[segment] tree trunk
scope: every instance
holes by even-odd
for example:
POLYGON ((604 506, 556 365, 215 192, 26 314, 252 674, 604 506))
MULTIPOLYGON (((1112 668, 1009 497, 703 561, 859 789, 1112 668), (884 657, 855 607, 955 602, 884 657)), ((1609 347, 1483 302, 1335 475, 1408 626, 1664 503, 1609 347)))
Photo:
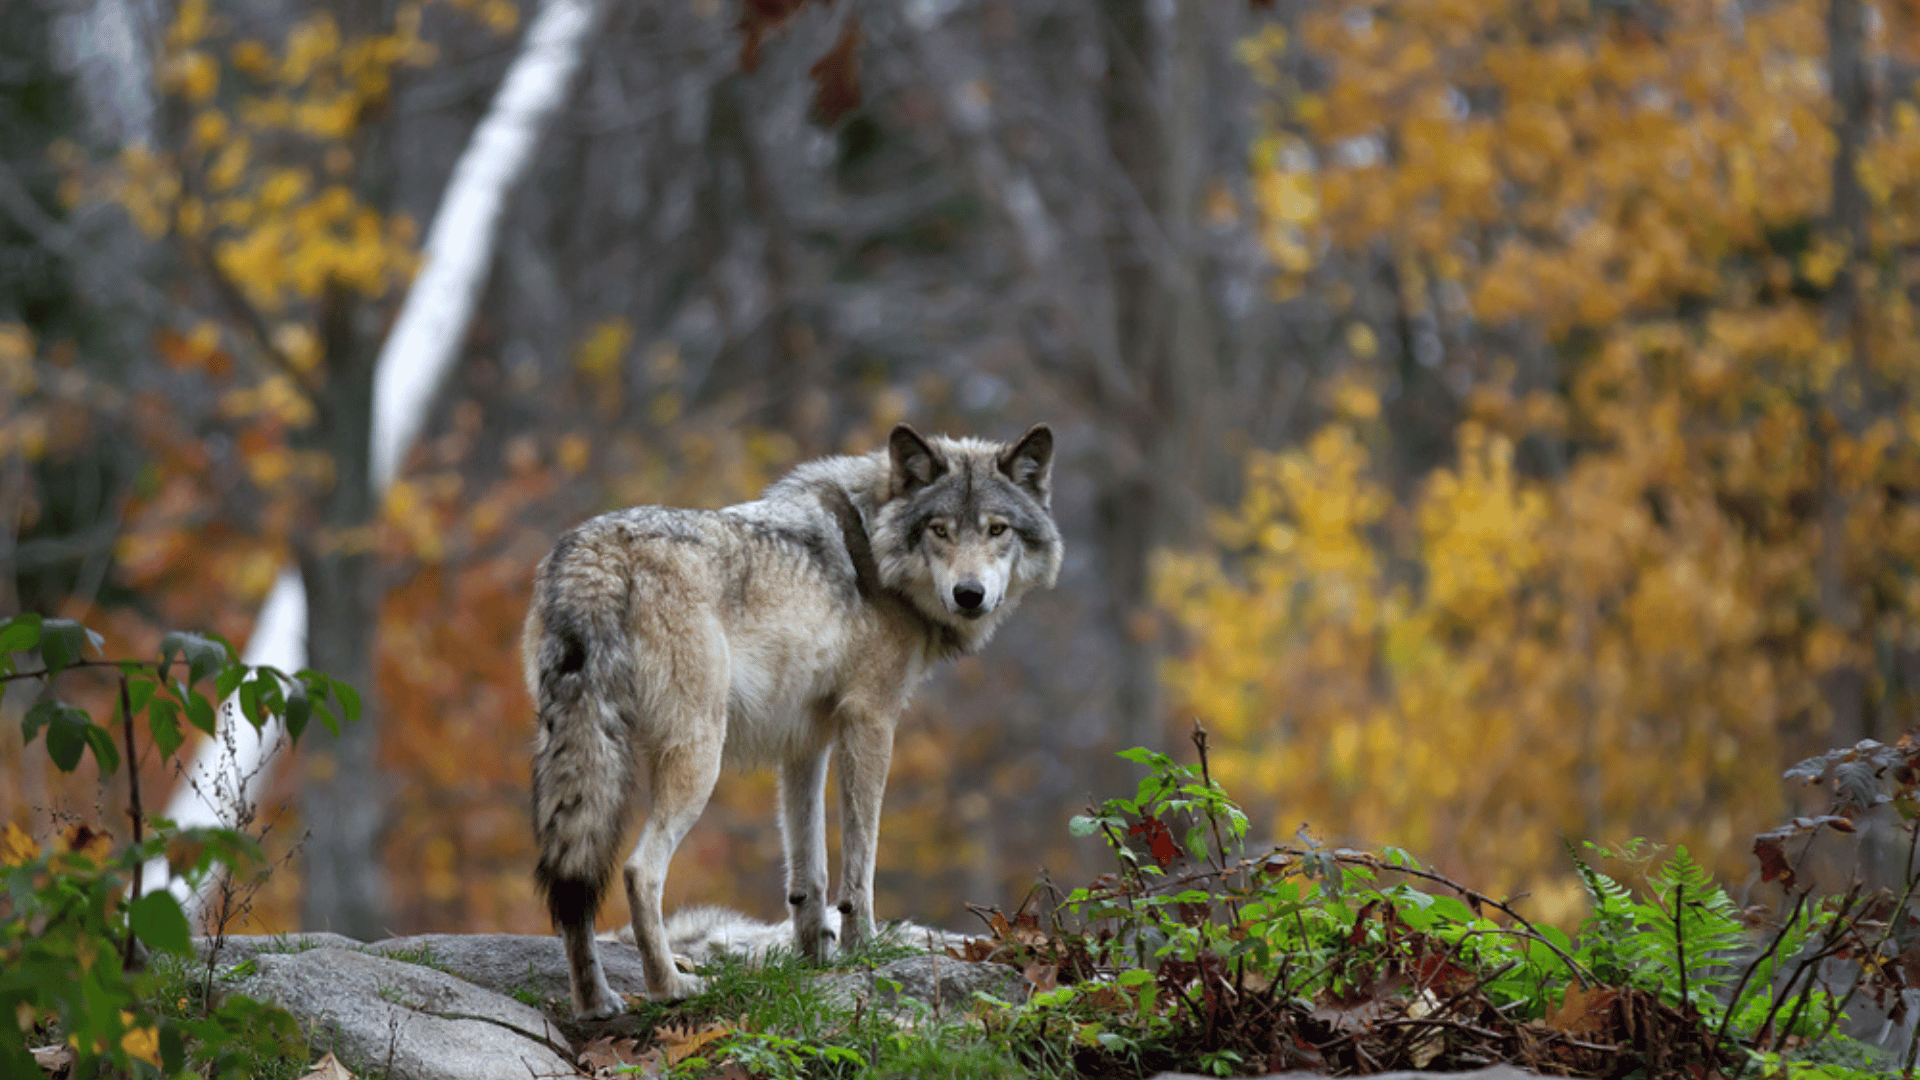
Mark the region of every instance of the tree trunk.
MULTIPOLYGON (((302 807, 313 835, 307 849, 310 877, 302 915, 305 924, 357 935, 383 934, 385 895, 372 843, 379 830, 379 800, 353 801, 354 785, 372 787, 376 745, 370 645, 377 624, 378 594, 364 535, 337 531, 371 522, 377 494, 390 486, 457 360, 492 258, 507 197, 531 165, 539 140, 567 99, 590 30, 600 18, 598 0, 548 0, 528 30, 513 64, 452 173, 424 245, 425 262, 375 360, 371 347, 377 327, 353 326, 355 304, 330 294, 323 329, 328 381, 313 442, 333 458, 337 480, 317 514, 323 529, 298 551, 304 581, 284 572, 264 607, 243 659, 289 670, 312 665, 360 690, 369 719, 346 729, 336 742, 315 724, 306 774, 321 790, 302 807), (352 778, 338 775, 348 762, 365 764, 352 778), (305 626, 310 639, 304 646, 291 628, 305 626)), ((250 801, 260 764, 278 745, 278 729, 269 725, 258 735, 224 709, 221 736, 201 743, 188 772, 211 791, 210 778, 226 772, 237 798, 250 801), (231 742, 235 761, 223 760, 231 742)), ((172 792, 165 815, 182 824, 218 824, 221 811, 183 782, 172 792)), ((157 887, 168 878, 157 871, 146 876, 157 887)))
POLYGON ((1175 3, 1168 19, 1156 24, 1149 4, 1136 0, 1107 0, 1106 13, 1111 35, 1106 136, 1114 157, 1155 217, 1158 236, 1121 232, 1109 249, 1116 294, 1116 337, 1133 384, 1151 388, 1151 422, 1135 428, 1137 469, 1116 468, 1100 479, 1099 516, 1111 601, 1119 636, 1118 737, 1122 745, 1165 749, 1167 716, 1157 677, 1164 648, 1150 595, 1152 554, 1162 548, 1192 542, 1209 493, 1205 465, 1219 434, 1213 428, 1217 351, 1212 315, 1204 285, 1200 214, 1208 172, 1209 6, 1196 0, 1175 3))
MULTIPOLYGON (((1827 16, 1829 73, 1836 140, 1828 231, 1848 254, 1826 300, 1827 332, 1846 341, 1846 360, 1826 391, 1825 409, 1817 418, 1819 548, 1816 557, 1816 603, 1820 620, 1857 645, 1863 619, 1845 549, 1847 526, 1856 496, 1836 467, 1835 440, 1856 441, 1866 427, 1870 362, 1865 294, 1872 271, 1868 199, 1858 175, 1862 150, 1868 139, 1872 102, 1865 55, 1866 37, 1863 0, 1830 0, 1827 16)), ((1867 672, 1849 658, 1819 675, 1819 684, 1831 717, 1834 743, 1846 746, 1878 735, 1878 725, 1867 672)), ((1885 821, 1870 819, 1859 840, 1860 874, 1869 886, 1894 885, 1898 876, 1898 851, 1885 821)))
POLYGON ((361 323, 370 315, 346 287, 333 283, 324 297, 321 330, 326 381, 315 403, 318 420, 311 438, 334 462, 334 485, 317 500, 317 526, 298 542, 298 556, 307 591, 307 651, 310 665, 352 685, 362 696, 362 718, 333 736, 317 726, 302 753, 301 815, 307 830, 302 925, 307 930, 330 930, 363 940, 377 940, 389 930, 388 892, 378 848, 387 794, 378 763, 378 705, 374 698, 372 646, 379 610, 378 566, 369 536, 376 509, 370 462, 375 347, 361 323))
MULTIPOLYGON (((1822 620, 1851 638, 1860 628, 1860 613, 1846 566, 1845 529, 1854 498, 1835 469, 1833 440, 1856 437, 1863 428, 1864 383, 1869 371, 1863 292, 1870 269, 1868 202, 1858 176, 1859 157, 1867 139, 1871 104, 1865 59, 1865 17, 1862 0, 1830 0, 1827 23, 1836 146, 1828 227, 1832 238, 1842 244, 1848 255, 1827 299, 1827 331, 1846 340, 1848 358, 1826 392, 1826 424, 1814 433, 1819 453, 1819 545, 1816 567, 1817 607, 1822 620)), ((1849 743, 1875 735, 1868 701, 1865 676, 1851 662, 1843 662, 1820 678, 1838 740, 1849 743)))

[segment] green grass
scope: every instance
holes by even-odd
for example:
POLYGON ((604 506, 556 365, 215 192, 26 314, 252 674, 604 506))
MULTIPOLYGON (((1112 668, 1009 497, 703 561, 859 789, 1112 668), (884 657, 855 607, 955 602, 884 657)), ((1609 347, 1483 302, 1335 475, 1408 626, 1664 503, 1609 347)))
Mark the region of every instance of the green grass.
POLYGON ((322 943, 309 937, 284 934, 272 935, 270 942, 259 951, 280 954, 297 954, 315 950, 322 947, 322 943))
MULTIPOLYGON (((839 1000, 820 993, 817 983, 825 972, 778 948, 756 962, 723 955, 701 969, 709 988, 695 997, 667 1004, 641 1002, 633 1011, 647 1026, 695 1028, 719 1020, 739 1033, 704 1048, 700 1058, 684 1061, 675 1075, 703 1075, 731 1058, 767 1080, 868 1080, 897 1077, 929 1077, 938 1080, 1071 1076, 1071 1072, 1039 1071, 1019 1060, 1004 1042, 992 1039, 963 1003, 951 1003, 937 1020, 928 1005, 907 998, 884 1010, 859 997, 839 1000)), ((892 961, 926 954, 923 948, 884 938, 836 961, 829 970, 854 971, 876 968, 892 961)))
MULTIPOLYGON (((187 958, 163 955, 154 958, 149 970, 157 976, 157 989, 151 1006, 158 1012, 179 1019, 198 1019, 206 1009, 205 967, 203 963, 187 958)), ((309 1046, 302 1056, 265 1055, 239 1051, 223 1062, 227 1071, 236 1072, 256 1080, 297 1080, 307 1074, 318 1055, 309 1046)), ((228 978, 243 978, 258 968, 251 959, 233 968, 228 978)))
POLYGON ((377 956, 425 967, 458 977, 456 973, 435 955, 430 944, 422 944, 415 947, 403 949, 384 950, 370 946, 362 946, 358 950, 368 955, 377 956))

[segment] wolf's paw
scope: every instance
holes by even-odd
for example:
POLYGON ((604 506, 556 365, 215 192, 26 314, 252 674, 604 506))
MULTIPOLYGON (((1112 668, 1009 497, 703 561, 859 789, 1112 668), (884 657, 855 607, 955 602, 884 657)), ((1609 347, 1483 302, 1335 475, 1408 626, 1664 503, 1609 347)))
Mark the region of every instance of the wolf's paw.
POLYGON ((831 959, 836 950, 837 935, 835 929, 825 926, 796 927, 794 938, 794 946, 797 953, 808 962, 819 964, 825 963, 831 959))
POLYGON ((673 970, 668 976, 665 987, 659 990, 649 987, 648 999, 657 1002, 677 1000, 699 995, 707 990, 707 981, 702 977, 673 970))
POLYGON ((620 1015, 626 1011, 625 1003, 617 996, 608 991, 604 993, 594 995, 593 999, 585 1002, 576 1001, 574 1010, 576 1019, 587 1020, 605 1020, 620 1015))

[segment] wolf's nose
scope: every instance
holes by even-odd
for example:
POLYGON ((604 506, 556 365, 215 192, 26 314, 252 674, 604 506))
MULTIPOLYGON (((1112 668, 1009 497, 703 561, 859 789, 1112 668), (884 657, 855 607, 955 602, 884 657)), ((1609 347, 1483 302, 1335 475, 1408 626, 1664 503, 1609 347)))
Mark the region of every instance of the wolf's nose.
POLYGON ((986 592, 983 586, 975 582, 962 582, 954 586, 953 595, 955 602, 964 610, 974 610, 979 608, 985 600, 986 592))

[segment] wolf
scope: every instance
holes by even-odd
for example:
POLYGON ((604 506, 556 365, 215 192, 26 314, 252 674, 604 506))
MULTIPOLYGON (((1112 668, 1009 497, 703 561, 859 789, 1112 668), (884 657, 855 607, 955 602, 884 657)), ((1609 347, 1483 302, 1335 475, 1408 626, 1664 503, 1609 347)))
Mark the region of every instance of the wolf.
MULTIPOLYGON (((753 963, 763 961, 778 948, 791 945, 793 938, 792 920, 779 924, 769 923, 728 908, 711 905, 696 905, 678 910, 665 919, 665 931, 671 956, 684 957, 696 965, 703 964, 723 955, 736 956, 753 963)), ((971 938, 967 935, 905 921, 889 921, 876 927, 878 938, 939 953, 951 948, 963 948, 971 938)), ((600 940, 613 940, 633 944, 635 940, 631 924, 614 933, 601 935, 600 940)), ((824 914, 829 931, 838 929, 839 912, 829 908, 824 914)))
POLYGON ((661 912, 662 885, 673 852, 703 810, 722 767, 776 767, 794 948, 812 961, 823 960, 836 937, 828 923, 824 801, 829 760, 838 774, 843 851, 836 900, 842 944, 856 946, 873 936, 872 884, 880 812, 897 720, 916 686, 937 662, 981 649, 1026 592, 1055 584, 1065 550, 1050 508, 1053 435, 1042 423, 1011 444, 921 434, 903 422, 880 451, 804 462, 751 502, 710 512, 646 506, 602 515, 567 532, 538 566, 523 641, 525 676, 538 713, 531 785, 537 881, 569 958, 573 1010, 581 1017, 610 1017, 624 1008, 605 980, 595 945, 594 914, 613 871, 642 770, 652 803, 622 874, 649 997, 662 1001, 698 993, 703 981, 674 968, 661 912))

